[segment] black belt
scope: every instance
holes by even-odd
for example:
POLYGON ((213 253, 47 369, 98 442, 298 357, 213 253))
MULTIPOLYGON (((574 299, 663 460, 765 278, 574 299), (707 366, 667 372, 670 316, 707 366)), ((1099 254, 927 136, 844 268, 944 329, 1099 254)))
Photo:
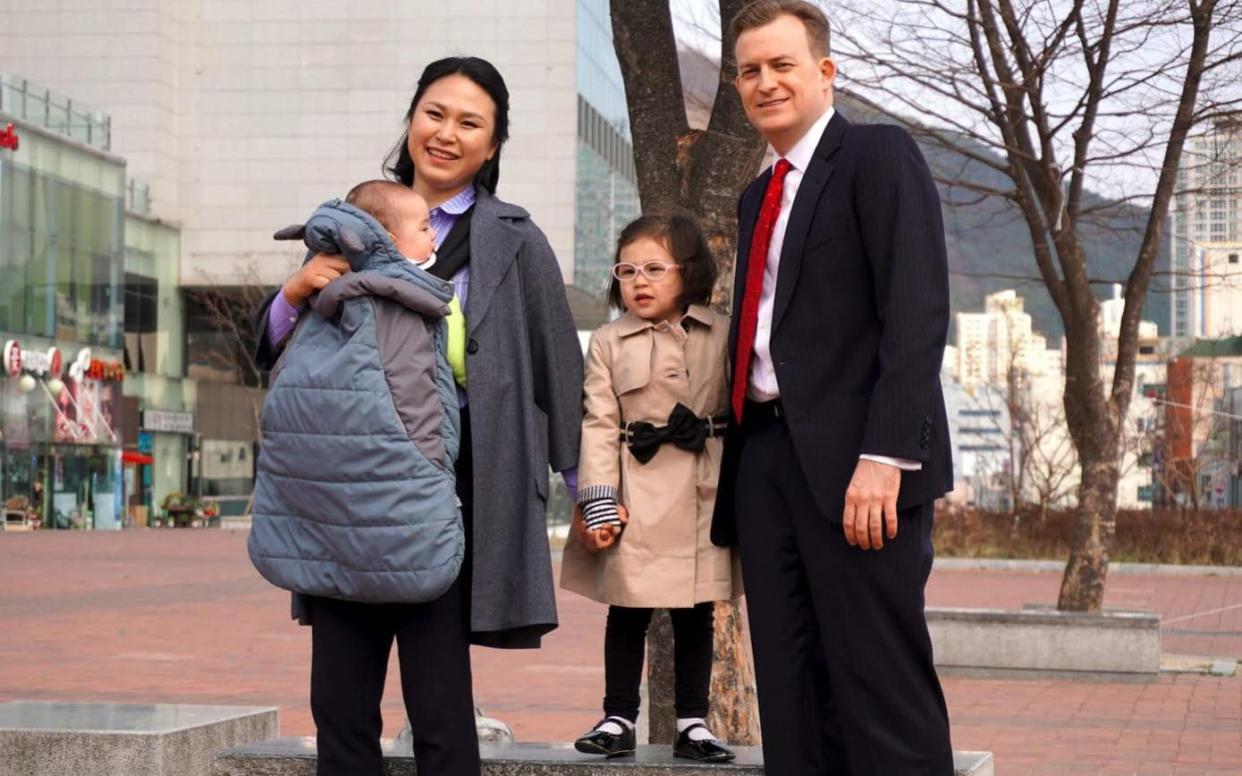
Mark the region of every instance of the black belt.
POLYGON ((762 402, 746 399, 743 409, 743 424, 753 421, 762 421, 769 422, 777 420, 784 420, 786 416, 781 400, 779 398, 762 402))
POLYGON ((645 421, 629 421, 620 432, 620 438, 628 445, 632 455, 641 463, 646 463, 653 458, 662 444, 671 443, 682 449, 696 453, 703 451, 707 438, 723 435, 728 421, 724 418, 699 418, 688 408, 678 402, 670 415, 667 426, 657 427, 645 421))

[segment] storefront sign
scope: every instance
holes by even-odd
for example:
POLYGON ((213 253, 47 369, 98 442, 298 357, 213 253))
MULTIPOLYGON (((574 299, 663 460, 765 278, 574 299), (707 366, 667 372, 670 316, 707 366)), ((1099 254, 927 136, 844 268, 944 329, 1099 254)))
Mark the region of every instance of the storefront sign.
POLYGON ((20 376, 22 365, 22 355, 19 343, 15 340, 7 340, 4 346, 3 355, 3 364, 5 372, 10 376, 15 378, 20 376))
POLYGON ((17 151, 19 147, 19 138, 12 123, 8 123, 5 127, 3 131, 0 131, 0 148, 11 149, 9 150, 17 151))
POLYGON ((91 359, 90 364, 86 372, 87 376, 93 379, 107 381, 123 381, 125 376, 124 364, 120 362, 106 361, 95 359, 91 359))
POLYGON ((194 434, 193 413, 156 410, 143 410, 142 415, 142 426, 143 430, 169 433, 194 434))
POLYGON ((5 343, 3 355, 5 371, 11 376, 16 377, 20 375, 23 370, 42 376, 59 377, 63 369, 63 357, 59 348, 53 347, 44 352, 23 350, 17 341, 11 339, 5 343))
POLYGON ((125 373, 123 362, 107 361, 93 358, 90 348, 83 348, 79 352, 75 360, 69 367, 69 377, 74 380, 81 380, 87 378, 102 381, 123 381, 125 373))
POLYGON ((57 407, 53 441, 81 444, 105 444, 118 442, 115 430, 117 421, 121 416, 121 387, 116 384, 98 381, 87 377, 74 377, 55 398, 57 407))
POLYGON ((91 362, 91 352, 89 348, 83 348, 79 352, 75 360, 69 367, 69 377, 75 381, 80 381, 85 378, 91 362))

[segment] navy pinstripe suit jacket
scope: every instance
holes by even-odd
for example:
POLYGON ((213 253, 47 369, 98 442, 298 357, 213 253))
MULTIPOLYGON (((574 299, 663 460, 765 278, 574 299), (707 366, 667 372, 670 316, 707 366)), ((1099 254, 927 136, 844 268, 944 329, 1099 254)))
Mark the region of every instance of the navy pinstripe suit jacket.
MULTIPOLYGON (((920 460, 922 471, 903 472, 898 507, 903 509, 932 501, 952 489, 952 461, 940 374, 950 315, 946 249, 938 193, 925 160, 909 134, 899 126, 850 124, 839 112, 832 117, 806 171, 794 201, 782 247, 774 305, 770 347, 793 444, 817 504, 828 519, 841 520, 846 490, 861 453, 920 460)), ((743 437, 730 417, 711 539, 719 545, 735 544, 734 486, 743 437)), ((739 310, 753 228, 771 174, 770 169, 750 184, 739 201, 739 230, 733 309, 739 310)), ((735 354, 738 315, 734 315, 728 353, 735 354)))

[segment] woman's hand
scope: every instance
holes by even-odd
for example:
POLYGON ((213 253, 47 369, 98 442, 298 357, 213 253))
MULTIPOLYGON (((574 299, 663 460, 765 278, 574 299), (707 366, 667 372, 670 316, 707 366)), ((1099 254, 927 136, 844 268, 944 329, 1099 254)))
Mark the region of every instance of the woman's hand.
POLYGON ((321 290, 334 280, 350 271, 350 263, 340 256, 320 253, 311 258, 296 272, 287 279, 282 287, 282 293, 289 304, 296 308, 301 306, 314 292, 321 290))
POLYGON ((593 530, 587 529, 581 511, 580 507, 575 506, 574 514, 572 522, 572 530, 587 551, 594 554, 613 546, 619 538, 625 526, 628 522, 628 512, 624 506, 618 505, 617 509, 621 525, 605 525, 593 530))

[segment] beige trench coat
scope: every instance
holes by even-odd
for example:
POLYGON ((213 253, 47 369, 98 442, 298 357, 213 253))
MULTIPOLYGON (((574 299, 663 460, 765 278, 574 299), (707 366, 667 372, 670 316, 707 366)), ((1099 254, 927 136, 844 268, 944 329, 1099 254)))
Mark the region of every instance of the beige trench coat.
POLYGON ((636 461, 619 435, 626 422, 645 421, 663 427, 678 401, 702 417, 723 417, 728 405, 726 348, 730 319, 696 304, 687 311, 684 324, 652 323, 629 313, 597 330, 591 337, 585 372, 584 402, 578 487, 612 486, 629 513, 628 525, 616 545, 593 556, 571 535, 563 555, 561 587, 600 602, 627 607, 679 608, 740 596, 741 581, 732 552, 711 544, 710 531, 721 458, 722 437, 709 437, 704 450, 696 454, 666 443, 646 465, 636 461))

